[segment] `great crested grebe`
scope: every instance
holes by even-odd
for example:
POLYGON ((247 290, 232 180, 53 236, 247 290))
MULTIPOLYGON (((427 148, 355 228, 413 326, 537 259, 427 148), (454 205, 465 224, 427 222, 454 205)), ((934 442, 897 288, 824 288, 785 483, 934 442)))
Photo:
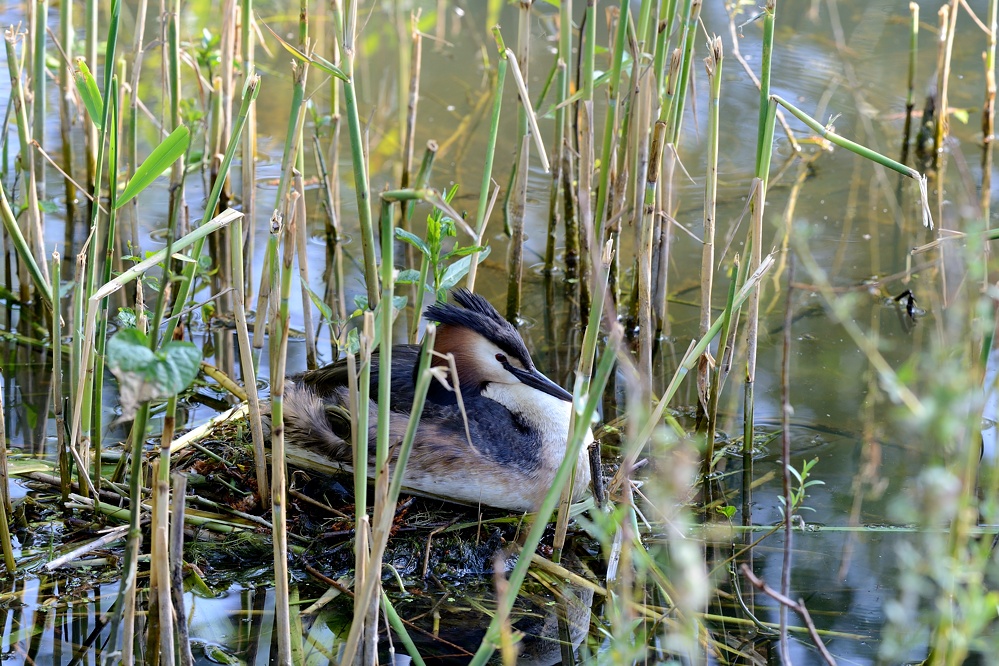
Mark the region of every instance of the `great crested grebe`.
MULTIPOLYGON (((457 305, 436 303, 425 310, 425 319, 438 323, 433 364, 447 366, 446 354, 453 355, 464 413, 451 387, 432 381, 405 473, 403 486, 414 492, 473 505, 480 504, 517 511, 535 511, 552 484, 557 469, 565 456, 573 396, 537 370, 518 331, 484 298, 463 289, 451 292, 457 305)), ((285 445, 288 453, 326 465, 350 467, 351 461, 347 364, 343 360, 289 379, 284 394, 285 445)), ((411 413, 419 345, 395 345, 392 350, 390 444, 394 447, 402 441, 411 413)), ((576 462, 574 502, 587 492, 591 477, 586 448, 593 439, 589 430, 576 462)), ((378 404, 370 400, 369 451, 373 468, 378 404)), ((378 353, 372 359, 370 396, 378 395, 378 353)))

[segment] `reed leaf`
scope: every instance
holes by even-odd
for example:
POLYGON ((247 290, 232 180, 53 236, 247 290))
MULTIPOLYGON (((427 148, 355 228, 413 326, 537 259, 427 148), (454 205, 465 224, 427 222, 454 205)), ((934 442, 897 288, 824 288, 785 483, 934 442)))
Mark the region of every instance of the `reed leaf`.
POLYGON ((113 206, 116 210, 129 201, 150 185, 178 159, 183 155, 189 146, 190 138, 190 131, 186 126, 180 125, 154 149, 147 159, 138 167, 113 206))
POLYGON ((103 127, 103 109, 104 103, 95 79, 89 69, 84 58, 80 57, 76 61, 77 66, 74 72, 74 82, 86 109, 89 117, 99 132, 103 127))

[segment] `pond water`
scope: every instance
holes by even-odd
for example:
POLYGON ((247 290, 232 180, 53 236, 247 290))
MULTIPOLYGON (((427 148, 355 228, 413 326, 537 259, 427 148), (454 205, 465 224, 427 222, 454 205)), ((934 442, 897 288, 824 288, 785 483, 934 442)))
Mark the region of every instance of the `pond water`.
MULTIPOLYGON (((817 459, 803 517, 812 527, 795 533, 792 596, 804 600, 838 663, 876 663, 887 609, 898 596, 898 554, 920 540, 907 530, 873 529, 906 521, 896 508, 919 487, 921 472, 951 446, 891 403, 867 355, 830 311, 798 257, 794 283, 790 386, 793 467, 817 459)), ((922 226, 916 185, 845 150, 822 151, 800 123, 790 122, 812 160, 805 172, 795 165, 771 182, 765 228, 779 246, 781 226, 788 221, 838 293, 850 299, 849 319, 871 337, 890 368, 914 367, 913 358, 935 352, 950 333, 940 280, 927 255, 910 255, 910 250, 937 237, 922 226), (893 298, 908 288, 918 300, 915 319, 893 298)), ((824 123, 832 119, 838 133, 895 158, 900 154, 906 99, 908 16, 902 2, 781 2, 772 77, 774 91, 824 123)), ((505 3, 425 3, 422 14, 445 23, 444 39, 424 41, 417 151, 431 138, 444 146, 436 160, 432 185, 459 184, 456 209, 475 211, 488 123, 482 99, 490 94, 481 60, 495 58, 488 27, 498 19, 508 43, 515 42, 516 8, 505 3)), ((42 573, 43 554, 73 527, 55 521, 18 546, 37 563, 3 587, 1 654, 17 663, 67 663, 79 651, 80 663, 96 663, 105 656, 99 618, 117 594, 118 551, 109 551, 75 575, 42 573)), ((759 67, 761 26, 742 13, 731 31, 723 3, 707 3, 702 12, 703 29, 723 36, 726 57, 721 110, 719 237, 725 237, 741 221, 753 173, 759 92, 732 55, 732 36, 750 67, 759 67)), ((675 233, 670 272, 670 327, 656 365, 661 377, 671 376, 682 353, 697 335, 707 103, 703 71, 698 65, 679 156, 690 179, 679 177, 677 221, 692 233, 675 233)), ((244 663, 265 664, 274 658, 271 571, 257 562, 240 576, 221 575, 187 597, 198 660, 213 664, 225 654, 244 663)), ((948 147, 953 173, 937 225, 960 230, 975 218, 982 175, 979 115, 983 93, 981 54, 986 37, 962 11, 954 47, 950 107, 970 111, 967 123, 952 119, 948 147)), ((559 283, 548 300, 541 269, 548 215, 549 178, 534 161, 529 177, 522 332, 538 366, 564 385, 569 379, 575 333, 559 283)), ((753 494, 752 521, 756 526, 776 525, 782 518, 779 438, 781 408, 781 362, 788 270, 778 271, 764 282, 755 410, 761 443, 754 474, 769 477, 753 494)), ((361 117, 367 124, 373 192, 397 183, 398 39, 392 14, 381 3, 362 8, 361 117)), ((53 456, 55 447, 49 393, 51 357, 9 337, 1 341, 4 412, 11 447, 32 455, 53 456)), ((269 34, 265 40, 276 57, 261 62, 255 275, 259 274, 276 187, 291 88, 287 57, 269 34)), ((457 627, 450 640, 475 649, 492 578, 468 577, 443 591, 426 587, 419 615, 437 613, 457 627)), ((538 3, 532 18, 531 91, 538 95, 553 64, 556 8, 538 3)), ((340 182, 348 256, 347 303, 364 292, 349 157, 344 153, 340 182)), ((494 212, 487 240, 492 249, 476 287, 496 305, 505 300, 507 242, 500 212, 494 212)), ((304 622, 308 663, 327 663, 343 609, 304 622)), ((918 109, 935 69, 936 5, 924 2, 917 79, 918 109)), ((507 85, 494 177, 504 188, 515 150, 515 91, 507 85)), ((162 187, 141 201, 141 250, 160 249, 166 194, 162 187)), ((776 588, 781 575, 783 534, 777 531, 758 544, 752 564, 757 574, 776 588)), ((741 370, 734 370, 723 403, 721 432, 734 438, 741 432, 741 370)), ((199 426, 217 413, 221 395, 201 388, 202 398, 183 404, 185 426, 199 426)), ((71 258, 79 248, 64 247, 66 220, 57 212, 46 215, 46 247, 71 258)), ((257 3, 259 18, 283 35, 294 31, 296 17, 283 14, 280 3, 257 3)), ((929 628, 913 625, 896 656, 915 661, 925 658, 929 628)), ((184 13, 183 34, 196 41, 216 9, 201 2, 184 13)), ((314 268, 326 260, 321 220, 315 213, 308 251, 314 268)), ((820 663, 813 646, 798 633, 791 646, 794 663, 820 663)), ((309 86, 320 114, 329 109, 328 85, 316 71, 309 86)), ((555 603, 541 596, 532 608, 519 609, 541 626, 548 620, 555 603)), ((204 192, 200 176, 190 177, 187 199, 195 218, 204 192)), ((754 603, 758 619, 777 622, 777 606, 759 594, 754 603)), ((681 412, 694 406, 697 392, 689 380, 672 405, 681 412)), ((47 188, 57 208, 65 208, 62 182, 50 168, 47 188)), ((225 332, 193 329, 195 343, 218 347, 225 332)), ((304 345, 292 341, 288 373, 305 369, 304 345)), ((774 173, 792 151, 778 128, 774 173)), ((5 25, 24 20, 20 5, 0 6, 5 25)), ((323 588, 302 578, 298 592, 305 605, 323 588)), ((158 109, 159 81, 152 76, 142 99, 158 109)), ((35 491, 14 480, 13 496, 32 504, 35 491)), ((109 380, 105 402, 110 423, 117 402, 114 383, 109 380)), ((532 663, 556 663, 562 657, 538 647, 532 663)), ((45 145, 57 146, 60 122, 54 112, 45 145)), ((319 188, 313 181, 307 191, 309 211, 318 211, 319 188)), ((600 651, 600 633, 591 629, 585 654, 600 651)), ((721 490, 739 489, 738 474, 728 474, 719 483, 721 490)), ((303 327, 301 299, 295 303, 292 328, 303 327)), ((119 443, 126 431, 113 425, 106 441, 119 443)), ((732 543, 717 546, 718 562, 732 555, 732 543)), ((743 250, 741 230, 724 260, 743 250)), ((145 67, 158 71, 158 51, 151 49, 145 67)), ((594 628, 600 625, 601 604, 591 600, 594 628)), ((424 585, 416 574, 403 576, 407 588, 424 585)), ((328 339, 319 344, 324 361, 332 361, 328 339)), ((551 119, 541 118, 542 136, 552 136, 551 119)), ((16 153, 16 132, 10 131, 8 160, 16 153)), ((9 98, 9 81, 0 81, 0 102, 9 98)), ((602 2, 598 41, 606 44, 602 2)), ((742 460, 732 455, 726 473, 739 469, 742 460)), ((985 1, 968 3, 984 19, 985 1)), ((313 268, 314 290, 321 291, 320 270, 313 268)), ((912 381, 929 391, 932 376, 912 381)), ((724 564, 714 583, 727 586, 724 564)), ((52 8, 49 25, 58 25, 58 8, 52 8)), ((732 613, 732 608, 710 607, 709 613, 732 613)), ((76 243, 86 227, 76 219, 76 243)), ((13 331, 9 310, 0 318, 13 331)), ((958 263, 950 279, 963 280, 958 263)))

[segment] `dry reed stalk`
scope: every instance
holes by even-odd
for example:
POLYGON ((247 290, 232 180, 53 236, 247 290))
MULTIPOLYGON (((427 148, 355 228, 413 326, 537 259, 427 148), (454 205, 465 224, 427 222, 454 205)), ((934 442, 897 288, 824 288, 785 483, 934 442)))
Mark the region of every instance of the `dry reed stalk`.
MULTIPOLYGON (((33 41, 31 51, 32 60, 29 71, 32 91, 32 124, 31 133, 37 149, 33 151, 33 169, 36 180, 36 198, 40 201, 46 201, 46 183, 45 162, 41 154, 47 144, 45 137, 45 125, 47 113, 47 99, 46 40, 48 29, 48 0, 28 0, 29 12, 33 14, 29 28, 33 41)), ((44 210, 39 209, 39 229, 44 229, 44 210)), ((38 245, 41 252, 36 256, 40 258, 44 256, 43 242, 40 238, 38 245)))
MULTIPOLYGON (((413 180, 412 168, 415 145, 416 123, 418 106, 422 60, 422 35, 417 28, 417 17, 415 13, 410 19, 411 25, 410 37, 411 43, 411 52, 409 56, 409 65, 406 69, 400 68, 400 72, 409 70, 409 85, 406 91, 403 79, 400 75, 399 80, 401 86, 400 99, 404 96, 407 100, 405 114, 402 119, 404 140, 402 146, 402 175, 400 181, 402 189, 410 187, 413 180)), ((410 230, 409 201, 402 201, 400 207, 400 226, 405 230, 410 230)), ((412 247, 407 244, 406 257, 406 266, 413 265, 412 247)), ((404 42, 403 31, 400 26, 400 56, 406 52, 401 46, 404 42)), ((418 304, 414 304, 417 318, 420 310, 418 304)), ((400 113, 402 108, 400 103, 400 113)))
POLYGON ((908 160, 912 124, 912 116, 915 105, 915 83, 917 67, 917 62, 919 23, 919 5, 915 2, 909 2, 910 24, 909 56, 907 78, 906 112, 902 137, 902 147, 900 161, 905 164, 908 160))
POLYGON ((577 196, 579 228, 580 290, 580 307, 585 310, 589 305, 591 294, 589 284, 594 264, 590 260, 594 246, 597 242, 594 232, 594 214, 592 206, 592 175, 594 171, 594 161, 593 104, 592 100, 585 100, 579 104, 577 112, 577 141, 579 153, 577 184, 577 196))
MULTIPOLYGON (((4 410, 0 407, 0 460, 0 483, 2 487, 0 491, 0 527, 0 549, 2 549, 5 566, 8 576, 12 575, 16 569, 16 561, 14 557, 8 520, 11 514, 9 492, 9 477, 7 465, 7 454, 4 410)), ((3 386, 0 382, 0 405, 4 405, 3 394, 3 386)))
MULTIPOLYGON (((267 323, 273 315, 271 294, 272 288, 271 282, 268 276, 271 266, 274 262, 271 245, 269 243, 264 254, 263 268, 261 272, 257 297, 252 341, 252 345, 255 349, 262 350, 267 323)), ((275 208, 267 224, 271 229, 280 225, 278 212, 275 208)), ((250 235, 252 235, 252 222, 248 225, 251 229, 250 235)))
MULTIPOLYGON (((664 148, 661 181, 657 203, 660 213, 654 220, 654 266, 655 286, 653 294, 654 315, 657 338, 669 332, 668 301, 668 279, 669 259, 672 242, 671 225, 676 208, 676 200, 674 176, 678 159, 675 145, 669 141, 664 148)), ((679 50, 674 50, 670 57, 666 91, 660 109, 660 119, 668 123, 671 116, 672 102, 681 63, 679 50)))
MULTIPOLYGON (((25 197, 27 205, 23 233, 31 248, 33 256, 42 258, 45 254, 42 245, 43 236, 41 215, 38 197, 38 185, 34 165, 36 160, 28 122, 27 107, 15 50, 15 43, 20 35, 24 44, 23 33, 17 33, 12 26, 5 30, 6 51, 11 85, 10 93, 13 104, 13 110, 18 129, 18 137, 22 159, 20 163, 23 174, 23 181, 26 188, 25 197)), ((19 261, 18 280, 22 302, 31 301, 31 279, 24 261, 19 261)), ((48 280, 48 266, 44 261, 39 266, 47 283, 48 280)))
MULTIPOLYGON (((132 69, 131 74, 128 126, 126 149, 129 179, 134 174, 138 164, 138 120, 140 108, 140 79, 145 49, 144 38, 145 25, 148 6, 147 0, 140 0, 136 12, 136 23, 135 34, 132 49, 132 69)), ((135 244, 131 254, 141 255, 140 236, 138 222, 138 199, 134 198, 128 205, 128 218, 130 225, 131 243, 135 244)))
MULTIPOLYGON (((652 401, 652 392, 654 332, 652 322, 652 260, 654 219, 663 145, 665 140, 666 124, 657 120, 650 138, 647 129, 651 124, 653 116, 652 104, 656 91, 655 78, 648 68, 639 83, 633 127, 635 131, 636 158, 633 166, 642 170, 640 176, 644 176, 641 191, 642 197, 638 197, 639 192, 636 186, 632 204, 638 215, 636 219, 637 238, 637 301, 638 305, 640 389, 643 401, 652 401)), ((636 184, 643 179, 636 176, 636 184)))
MULTIPOLYGON (((782 493, 784 500, 784 539, 782 547, 781 592, 786 599, 790 596, 791 574, 791 564, 793 541, 793 511, 791 467, 793 463, 791 456, 791 444, 790 419, 792 407, 790 400, 790 368, 791 334, 793 315, 794 258, 792 253, 787 273, 788 285, 786 289, 781 360, 781 441, 782 493)), ((785 663, 790 663, 791 659, 788 640, 787 607, 782 604, 779 611, 780 634, 779 638, 780 652, 785 663)))
POLYGON ((297 196, 294 213, 297 219, 296 250, 298 261, 301 295, 303 306, 304 332, 305 336, 307 369, 318 369, 318 362, 315 332, 312 316, 312 310, 308 287, 309 279, 307 248, 307 222, 304 185, 302 175, 296 170, 294 174, 294 181, 293 186, 297 196))
MULTIPOLYGON (((490 128, 484 160, 483 174, 480 183, 479 199, 475 222, 475 245, 480 247, 499 189, 497 185, 492 198, 488 197, 492 175, 502 105, 503 89, 508 63, 507 51, 498 26, 495 26, 492 31, 498 52, 492 110, 490 120, 490 128)), ((474 291, 480 252, 474 252, 471 256, 468 273, 466 277, 466 286, 470 291, 474 291)))
MULTIPOLYGON (((185 501, 187 476, 177 472, 173 476, 173 493, 171 511, 170 540, 169 549, 170 578, 171 582, 170 592, 176 617, 176 628, 178 644, 178 655, 181 666, 192 666, 194 661, 191 649, 184 595, 184 571, 183 566, 184 524, 185 501)), ((233 232, 238 231, 238 226, 233 232)))
MULTIPOLYGON (((938 12, 940 27, 937 76, 937 114, 935 118, 934 135, 934 149, 937 163, 943 150, 943 143, 949 132, 949 88, 954 38, 960 0, 950 0, 949 5, 943 5, 938 12)), ((944 197, 941 191, 940 198, 944 197)))
MULTIPOLYGON (((992 171, 994 159, 995 109, 996 85, 995 69, 997 34, 997 20, 999 20, 999 0, 991 0, 989 4, 987 42, 987 47, 983 55, 983 61, 985 72, 985 91, 982 116, 982 126, 983 140, 980 199, 981 218, 984 222, 986 233, 991 229, 991 195, 992 171)), ((985 262, 987 266, 991 252, 990 245, 986 242, 983 246, 985 262)), ((982 289, 987 289, 989 277, 987 271, 983 275, 982 289)))
POLYGON ((527 171, 529 162, 528 136, 530 132, 529 117, 530 98, 525 83, 529 75, 530 37, 530 22, 533 0, 519 0, 518 5, 518 37, 516 58, 510 49, 506 49, 506 60, 513 70, 518 83, 520 106, 518 110, 518 136, 520 140, 520 150, 509 195, 507 212, 511 238, 509 253, 506 318, 511 321, 519 320, 522 298, 521 285, 523 269, 524 219, 526 208, 527 171))
MULTIPOLYGON (((241 201, 243 213, 248 221, 246 229, 246 255, 252 259, 245 272, 243 289, 245 299, 251 301, 253 297, 253 281, 252 260, 255 248, 255 211, 256 205, 255 174, 256 138, 257 134, 256 119, 256 108, 254 104, 249 107, 246 121, 241 138, 241 201)), ((251 28, 253 18, 252 0, 243 0, 241 4, 241 31, 242 67, 244 87, 256 76, 255 67, 255 33, 251 28)))
POLYGON ((66 209, 65 248, 73 248, 73 234, 75 215, 75 187, 72 181, 74 159, 71 128, 73 112, 71 104, 75 90, 73 79, 70 69, 74 51, 73 2, 60 2, 59 37, 53 39, 61 53, 58 77, 60 94, 59 101, 61 145, 64 168, 69 177, 64 179, 66 209))
POLYGON ((68 502, 72 481, 72 463, 67 444, 63 394, 64 366, 62 348, 62 313, 60 293, 61 285, 61 265, 59 252, 52 252, 52 270, 53 284, 52 299, 54 314, 52 321, 52 344, 53 350, 52 377, 52 390, 53 412, 56 428, 56 441, 60 472, 60 482, 61 498, 63 503, 68 502))
MULTIPOLYGON (((560 4, 558 21, 559 29, 558 54, 556 64, 556 92, 554 121, 555 131, 553 146, 553 159, 554 165, 549 193, 549 220, 544 261, 544 267, 547 274, 554 270, 557 230, 562 218, 562 209, 559 205, 560 193, 568 200, 570 196, 568 189, 562 189, 565 178, 566 159, 565 155, 568 149, 566 144, 568 115, 565 103, 569 96, 569 85, 571 78, 572 47, 571 42, 572 12, 572 0, 565 0, 560 4)), ((567 218, 565 224, 570 224, 567 218)))
POLYGON ((505 577, 505 561, 501 554, 497 553, 493 560, 494 583, 499 611, 499 629, 501 661, 504 666, 514 666, 517 662, 517 650, 514 643, 512 627, 510 622, 509 613, 506 609, 505 599, 510 592, 508 582, 505 577))
MULTIPOLYGON (((225 78, 216 76, 212 82, 210 125, 208 144, 209 191, 214 188, 215 183, 220 177, 224 178, 216 211, 220 211, 230 207, 232 199, 228 174, 222 175, 225 146, 230 143, 230 120, 225 109, 227 98, 225 78)), ((212 279, 216 312, 227 315, 232 312, 233 259, 229 251, 231 246, 228 239, 231 229, 227 227, 222 232, 209 239, 209 252, 214 268, 212 279)), ((220 362, 226 372, 232 374, 231 354, 225 360, 220 362)))
MULTIPOLYGON (((715 254, 715 235, 718 177, 719 117, 723 51, 721 38, 717 36, 709 42, 709 55, 704 61, 709 87, 707 169, 705 183, 703 221, 704 227, 700 277, 701 303, 699 335, 704 336, 711 327, 715 254)), ((704 464, 703 471, 709 474, 714 454, 714 414, 710 411, 712 366, 710 355, 707 351, 699 360, 697 375, 698 405, 705 415, 707 420, 704 464)))
MULTIPOLYGON (((169 480, 164 481, 162 473, 164 458, 152 462, 152 473, 154 480, 152 499, 151 548, 151 567, 154 595, 157 602, 158 614, 158 635, 150 636, 148 643, 159 646, 159 657, 165 665, 175 664, 174 645, 174 628, 171 592, 169 553, 169 480)), ((161 447, 167 451, 167 479, 169 479, 169 442, 173 435, 172 418, 168 418, 170 425, 165 425, 161 442, 167 442, 161 447)))
MULTIPOLYGON (((289 301, 297 219, 290 215, 287 225, 278 230, 284 245, 280 269, 280 306, 277 317, 273 319, 270 332, 272 360, 272 433, 271 438, 272 472, 271 501, 273 520, 273 559, 275 582, 275 628, 278 644, 278 662, 283 666, 291 665, 291 655, 287 521, 286 466, 283 414, 284 383, 289 331, 289 301)), ((271 276, 278 272, 272 266, 271 276)))
MULTIPOLYGON (((313 137, 313 146, 314 158, 318 169, 323 200, 323 207, 326 212, 326 263, 324 271, 324 281, 326 286, 325 301, 332 308, 334 319, 331 325, 347 320, 346 304, 346 295, 343 286, 343 255, 339 222, 333 191, 335 182, 332 173, 327 171, 326 164, 318 137, 313 137)), ((334 352, 338 353, 335 331, 331 331, 331 342, 334 346, 334 352)))
MULTIPOLYGON (((122 571, 122 580, 127 586, 123 596, 121 622, 121 658, 123 664, 135 664, 134 651, 135 643, 136 609, 137 565, 136 558, 132 558, 131 564, 122 571)), ((141 534, 130 534, 126 544, 126 548, 132 547, 137 553, 141 542, 141 534)))
POLYGON ((230 253, 233 258, 233 311, 240 357, 240 364, 243 382, 248 397, 249 417, 253 447, 257 490, 262 505, 266 506, 270 501, 266 455, 260 415, 260 403, 256 388, 256 371, 247 326, 245 310, 244 287, 246 283, 243 273, 244 260, 242 252, 243 225, 241 218, 234 221, 235 228, 230 235, 231 248, 230 253))
MULTIPOLYGON (((96 68, 98 61, 98 44, 99 40, 98 29, 100 25, 98 18, 98 0, 86 0, 83 21, 85 30, 84 59, 92 68, 96 68)), ((86 188, 93 193, 97 175, 97 160, 99 141, 96 123, 84 121, 84 142, 86 161, 86 188)), ((94 192, 95 198, 99 198, 99 192, 94 192)), ((97 201, 91 201, 91 206, 96 205, 97 201)))
MULTIPOLYGON (((83 385, 75 381, 84 374, 83 363, 89 363, 89 351, 85 352, 83 346, 82 324, 84 317, 86 297, 85 293, 86 257, 86 246, 76 256, 73 290, 72 313, 71 317, 72 327, 70 332, 71 344, 69 392, 70 403, 73 407, 70 411, 70 437, 67 443, 68 450, 75 458, 88 453, 89 449, 76 439, 80 430, 74 431, 73 426, 76 416, 76 407, 82 404, 83 400, 79 393, 83 385)), ((82 496, 88 497, 90 481, 88 475, 88 465, 77 467, 77 473, 82 496)))
POLYGON ((524 135, 521 140, 517 169, 508 209, 508 217, 512 229, 508 270, 507 307, 506 316, 508 320, 516 322, 520 316, 521 300, 522 296, 521 287, 523 268, 524 219, 526 208, 529 150, 528 136, 524 135))
MULTIPOLYGON (((379 576, 379 572, 371 573, 370 568, 370 551, 371 529, 367 514, 355 524, 356 541, 355 546, 357 557, 355 568, 354 590, 362 589, 371 575, 379 576)), ((365 649, 368 645, 367 638, 363 643, 361 649, 351 661, 356 664, 367 664, 364 655, 365 649)), ((354 622, 358 622, 360 616, 355 608, 354 622)), ((343 653, 341 653, 341 663, 348 663, 343 653)), ((355 592, 355 604, 357 601, 357 597, 355 592)))

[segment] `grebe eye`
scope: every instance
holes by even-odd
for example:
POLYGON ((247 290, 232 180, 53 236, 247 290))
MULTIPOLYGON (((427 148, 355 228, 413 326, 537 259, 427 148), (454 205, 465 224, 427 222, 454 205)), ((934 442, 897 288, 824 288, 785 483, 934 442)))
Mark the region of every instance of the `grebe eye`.
POLYGON ((503 354, 498 352, 495 356, 496 360, 504 366, 508 364, 507 357, 503 354))

